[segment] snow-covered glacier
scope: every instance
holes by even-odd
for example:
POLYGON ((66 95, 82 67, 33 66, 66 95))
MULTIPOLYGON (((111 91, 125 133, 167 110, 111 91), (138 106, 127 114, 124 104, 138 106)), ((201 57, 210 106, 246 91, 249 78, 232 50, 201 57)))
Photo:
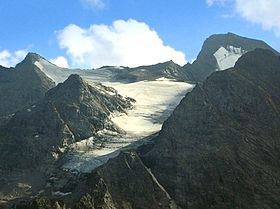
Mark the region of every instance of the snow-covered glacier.
POLYGON ((117 114, 111 114, 111 120, 126 133, 122 135, 106 130, 99 131, 96 136, 84 140, 76 143, 72 146, 72 150, 68 154, 68 159, 63 168, 69 170, 76 170, 80 172, 90 172, 95 168, 105 163, 110 158, 117 156, 120 151, 126 149, 139 146, 141 144, 147 141, 160 130, 163 123, 179 103, 186 93, 190 91, 194 86, 191 84, 183 82, 178 82, 162 78, 155 81, 142 81, 126 84, 122 83, 106 82, 102 84, 115 88, 121 95, 130 97, 135 99, 136 101, 133 109, 127 111, 127 113, 117 114))

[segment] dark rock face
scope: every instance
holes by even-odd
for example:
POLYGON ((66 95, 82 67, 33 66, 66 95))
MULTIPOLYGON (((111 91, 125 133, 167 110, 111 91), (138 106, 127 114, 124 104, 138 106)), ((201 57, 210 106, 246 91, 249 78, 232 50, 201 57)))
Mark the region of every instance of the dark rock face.
POLYGON ((164 124, 161 132, 152 150, 143 157, 145 164, 150 167, 156 177, 179 206, 186 208, 198 209, 203 208, 244 208, 280 208, 280 191, 279 187, 280 177, 280 88, 280 58, 270 51, 258 49, 244 55, 236 64, 234 69, 215 73, 208 78, 202 85, 197 85, 192 92, 187 94, 171 116, 164 124))
POLYGON ((8 68, 0 67, 0 95, 1 99, 0 108, 0 117, 6 116, 14 113, 24 107, 28 106, 37 102, 42 99, 47 91, 55 86, 54 82, 45 75, 35 64, 37 54, 29 53, 24 60, 20 63, 14 68, 8 68))
POLYGON ((217 67, 217 62, 213 54, 221 47, 227 48, 228 46, 232 46, 237 48, 241 48, 243 50, 248 52, 253 50, 257 48, 268 49, 276 53, 278 53, 272 48, 263 41, 242 37, 232 33, 222 34, 213 35, 206 39, 199 54, 197 58, 193 64, 188 64, 183 67, 183 70, 190 81, 202 82, 211 74, 216 71, 217 67))
POLYGON ((84 178, 72 192, 70 196, 62 198, 59 204, 58 200, 51 198, 39 198, 27 203, 23 204, 24 208, 27 206, 38 205, 37 207, 33 207, 34 209, 49 208, 55 204, 61 207, 67 205, 67 208, 80 209, 145 209, 149 208, 154 209, 179 209, 165 190, 157 181, 150 171, 142 162, 138 155, 134 152, 122 152, 117 158, 109 160, 106 164, 84 178), (48 207, 44 207, 39 205, 40 202, 45 202, 48 207))
POLYGON ((86 138, 90 137, 99 130, 105 128, 110 130, 119 131, 116 127, 113 126, 108 117, 111 112, 116 111, 123 112, 132 105, 130 100, 119 95, 114 89, 98 84, 91 86, 86 83, 77 75, 71 75, 65 82, 48 91, 43 99, 39 102, 16 113, 7 124, 2 127, 0 137, 0 141, 1 159, 7 159, 0 163, 10 168, 17 167, 21 167, 26 168, 42 161, 42 158, 49 156, 51 152, 55 152, 58 148, 86 138))
POLYGON ((97 178, 99 183, 102 182, 106 188, 112 199, 116 208, 129 209, 137 208, 141 209, 150 208, 158 209, 171 208, 178 208, 175 204, 171 199, 168 194, 164 189, 157 181, 153 175, 148 169, 142 162, 136 153, 132 152, 125 152, 127 153, 122 153, 115 159, 110 160, 107 164, 100 168, 94 173, 90 175, 92 176, 88 179, 89 184, 86 185, 93 185, 89 182, 96 182, 97 178))

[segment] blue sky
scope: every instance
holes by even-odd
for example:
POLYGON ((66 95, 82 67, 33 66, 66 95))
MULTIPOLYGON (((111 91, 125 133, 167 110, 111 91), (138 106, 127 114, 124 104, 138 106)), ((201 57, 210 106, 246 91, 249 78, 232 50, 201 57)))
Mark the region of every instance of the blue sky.
POLYGON ((240 35, 264 40, 273 47, 280 51, 280 14, 280 0, 274 0, 149 0, 28 0, 0 0, 0 24, 1 28, 0 39, 0 65, 15 65, 28 51, 36 52, 58 64, 64 66, 90 68, 105 65, 121 65, 136 66, 140 64, 151 64, 172 59, 182 65, 186 62, 195 59, 205 39, 212 34, 219 33, 233 32, 240 35))

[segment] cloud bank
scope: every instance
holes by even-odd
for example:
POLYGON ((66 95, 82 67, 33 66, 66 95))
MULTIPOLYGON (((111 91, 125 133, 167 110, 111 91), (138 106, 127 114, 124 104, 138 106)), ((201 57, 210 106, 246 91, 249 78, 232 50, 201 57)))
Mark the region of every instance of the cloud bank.
POLYGON ((264 30, 270 30, 274 31, 277 36, 280 36, 280 0, 206 0, 206 2, 210 7, 214 4, 224 4, 233 5, 234 10, 238 14, 243 18, 252 23, 258 24, 262 26, 264 30))
POLYGON ((172 59, 175 62, 181 65, 186 64, 185 54, 169 46, 165 45, 159 36, 156 31, 152 30, 146 23, 141 22, 131 19, 127 20, 115 20, 112 25, 92 25, 88 28, 85 29, 73 24, 69 25, 63 29, 57 32, 57 38, 60 48, 66 49, 67 54, 70 58, 73 65, 80 65, 88 67, 100 67, 106 65, 128 66, 132 67, 142 65, 147 65, 167 61, 172 59))
POLYGON ((4 66, 5 67, 14 67, 16 64, 24 59, 28 52, 27 51, 23 49, 24 50, 18 50, 12 53, 10 51, 6 50, 4 50, 0 51, 0 65, 4 66))
POLYGON ((59 56, 53 59, 50 59, 50 63, 51 62, 59 67, 65 68, 69 68, 69 66, 68 62, 66 58, 62 56, 59 56))
POLYGON ((224 5, 225 2, 229 0, 206 0, 206 4, 207 2, 208 6, 212 6, 213 4, 217 4, 224 5))
POLYGON ((89 6, 90 8, 101 9, 105 7, 105 5, 104 0, 81 0, 82 4, 86 7, 89 6))

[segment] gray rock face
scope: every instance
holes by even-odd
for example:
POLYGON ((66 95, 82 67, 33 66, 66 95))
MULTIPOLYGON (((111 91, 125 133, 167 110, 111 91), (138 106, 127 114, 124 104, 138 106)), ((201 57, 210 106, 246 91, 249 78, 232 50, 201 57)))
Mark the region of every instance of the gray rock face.
POLYGON ((103 182, 114 203, 114 207, 120 209, 130 209, 137 208, 141 209, 150 208, 166 209, 177 208, 176 204, 172 201, 169 195, 165 190, 158 182, 150 171, 142 162, 136 153, 132 152, 125 152, 127 153, 122 153, 115 159, 110 160, 107 164, 98 169, 96 172, 92 173, 90 178, 87 181, 90 183, 86 185, 93 185, 89 182, 95 182, 98 178, 98 182, 103 182))
POLYGON ((232 33, 225 34, 221 34, 213 35, 206 39, 198 56, 194 63, 190 64, 189 63, 183 67, 183 71, 185 72, 186 76, 190 81, 201 82, 203 81, 218 68, 218 64, 216 59, 214 55, 220 47, 224 47, 226 49, 230 47, 240 48, 241 50, 246 52, 251 51, 258 48, 268 49, 277 53, 276 51, 263 41, 242 37, 232 33))
POLYGON ((39 69, 34 64, 37 54, 29 53, 24 60, 20 63, 14 68, 8 68, 0 67, 0 95, 1 99, 0 108, 0 117, 6 116, 14 113, 19 110, 32 104, 42 99, 47 91, 55 86, 54 82, 50 79, 39 69))
POLYGON ((115 131, 120 131, 110 123, 109 116, 111 112, 116 111, 123 112, 132 106, 131 100, 118 95, 114 89, 98 84, 91 86, 86 83, 77 75, 71 75, 65 82, 48 91, 43 99, 39 102, 18 112, 12 117, 8 123, 1 128, 0 141, 1 159, 6 159, 1 162, 2 165, 11 168, 17 167, 27 168, 41 162, 43 158, 50 155, 51 152, 55 152, 58 148, 86 138, 90 137, 99 130, 104 128, 115 131))
POLYGON ((244 55, 236 64, 233 69, 212 74, 202 85, 197 85, 192 92, 187 94, 171 116, 164 124, 161 132, 152 150, 143 157, 145 164, 150 167, 156 177, 179 206, 186 208, 198 209, 203 208, 217 208, 221 209, 238 208, 246 209, 259 208, 280 208, 280 192, 279 188, 280 176, 280 94, 280 58, 270 51, 258 49, 244 55))
POLYGON ((48 198, 44 197, 36 199, 23 205, 22 208, 28 208, 33 205, 37 205, 34 209, 52 208, 52 205, 59 204, 61 208, 67 206, 66 208, 79 209, 141 209, 179 209, 165 190, 158 182, 150 171, 142 162, 138 155, 134 152, 122 152, 117 158, 109 160, 108 163, 89 174, 79 182, 76 188, 71 191, 71 195, 67 197, 62 197, 59 201, 53 198, 48 198), (41 202, 44 204, 37 204, 41 202))

